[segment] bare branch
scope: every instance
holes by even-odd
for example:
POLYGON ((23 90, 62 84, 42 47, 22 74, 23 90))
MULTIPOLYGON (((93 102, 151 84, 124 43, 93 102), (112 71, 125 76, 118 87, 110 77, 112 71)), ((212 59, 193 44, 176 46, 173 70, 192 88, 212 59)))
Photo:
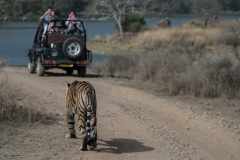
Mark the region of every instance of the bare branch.
POLYGON ((193 12, 195 9, 195 12, 201 13, 206 17, 207 17, 213 14, 218 10, 219 10, 219 6, 217 0, 203 0, 199 1, 193 0, 193 12))
POLYGON ((122 19, 126 14, 127 13, 133 13, 136 8, 136 12, 142 16, 146 16, 150 13, 153 13, 151 12, 157 13, 157 17, 159 17, 168 13, 177 5, 174 4, 176 4, 174 0, 137 0, 95 0, 95 2, 92 10, 91 10, 93 14, 104 14, 114 18, 118 26, 120 33, 122 39, 123 37, 123 28, 121 23, 122 19))
POLYGON ((177 3, 175 1, 171 0, 166 1, 152 0, 139 0, 138 2, 137 0, 136 7, 140 8, 139 9, 140 15, 144 17, 147 17, 149 13, 153 12, 158 13, 156 18, 160 17, 169 13, 176 7, 177 3))
POLYGON ((115 19, 116 22, 118 26, 120 33, 122 39, 123 37, 123 31, 121 22, 122 18, 132 5, 132 0, 96 0, 95 2, 94 9, 95 13, 97 12, 99 14, 107 14, 115 19))

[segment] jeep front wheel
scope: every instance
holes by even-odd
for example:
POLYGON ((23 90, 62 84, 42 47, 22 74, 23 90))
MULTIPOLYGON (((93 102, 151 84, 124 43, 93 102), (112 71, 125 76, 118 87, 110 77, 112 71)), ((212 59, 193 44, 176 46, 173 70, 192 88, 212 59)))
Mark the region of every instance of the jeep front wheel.
POLYGON ((40 76, 44 76, 45 72, 45 69, 42 65, 39 59, 37 62, 37 75, 40 76))
POLYGON ((76 59, 80 57, 82 55, 83 51, 83 46, 82 42, 78 39, 74 37, 73 37, 66 39, 63 44, 62 49, 63 49, 63 53, 67 58, 72 59, 76 59))
POLYGON ((30 59, 28 59, 28 70, 30 74, 35 73, 35 66, 32 65, 30 61, 30 59))

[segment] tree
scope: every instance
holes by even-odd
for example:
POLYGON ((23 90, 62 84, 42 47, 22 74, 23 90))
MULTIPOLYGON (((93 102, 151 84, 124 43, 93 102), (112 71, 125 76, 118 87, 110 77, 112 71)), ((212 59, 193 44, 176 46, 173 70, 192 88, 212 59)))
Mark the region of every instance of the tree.
POLYGON ((177 4, 176 0, 139 0, 135 2, 135 5, 138 9, 141 16, 145 17, 149 16, 150 13, 156 13, 156 16, 154 18, 162 17, 163 16, 169 13, 175 8, 177 4))
POLYGON ((15 0, 15 2, 19 7, 19 11, 22 15, 23 11, 22 6, 24 1, 26 0, 15 0))
POLYGON ((126 14, 126 16, 125 17, 121 23, 123 27, 124 31, 135 32, 139 32, 146 24, 145 19, 141 16, 137 14, 126 14))
POLYGON ((73 10, 77 12, 81 12, 81 11, 85 10, 85 9, 89 2, 86 0, 61 0, 60 4, 59 11, 61 14, 66 16, 66 15, 68 16, 71 10, 73 10))
POLYGON ((114 18, 116 22, 119 29, 121 38, 123 38, 123 28, 121 22, 126 13, 135 13, 135 9, 137 14, 138 13, 142 16, 147 16, 149 12, 153 12, 157 13, 156 17, 159 17, 167 13, 172 10, 175 6, 174 4, 176 4, 174 0, 95 0, 95 4, 92 10, 96 13, 105 14, 109 15, 114 18))
POLYGON ((191 13, 191 8, 192 4, 191 0, 187 0, 181 1, 183 0, 179 0, 175 3, 177 3, 177 5, 175 9, 174 8, 173 12, 182 14, 183 13, 187 14, 185 13, 191 13))
POLYGON ((129 10, 132 6, 132 0, 96 0, 94 8, 94 10, 98 12, 99 13, 107 14, 114 18, 118 26, 120 33, 121 38, 123 38, 123 28, 121 23, 122 19, 122 18, 125 14, 127 10, 129 10))
POLYGON ((224 26, 223 25, 225 32, 226 30, 227 36, 227 43, 225 44, 232 45, 233 47, 234 52, 235 50, 235 54, 239 61, 240 61, 240 58, 238 54, 238 47, 240 44, 240 30, 239 28, 240 26, 238 22, 233 22, 228 24, 224 26))
POLYGON ((0 11, 1 11, 3 4, 4 6, 5 1, 4 0, 0 0, 0 11))
POLYGON ((220 8, 218 3, 217 0, 192 0, 193 6, 193 12, 201 13, 206 17, 208 17, 213 14, 217 12, 219 9, 220 8))
MULTIPOLYGON (((33 14, 38 15, 40 14, 39 11, 41 12, 41 15, 43 11, 42 10, 39 6, 43 5, 42 4, 42 0, 25 0, 27 1, 23 2, 23 4, 22 4, 24 9, 23 12, 25 14, 31 12, 33 14)), ((45 7, 44 9, 46 9, 45 7)))
POLYGON ((49 6, 52 6, 54 10, 56 13, 56 15, 61 16, 68 16, 71 10, 73 10, 77 12, 81 12, 81 11, 85 10, 86 6, 92 1, 90 0, 43 0, 43 3, 44 7, 42 8, 46 9, 48 5, 49 6))
POLYGON ((221 8, 226 11, 230 11, 230 10, 235 12, 240 10, 240 1, 238 0, 217 0, 219 4, 220 6, 221 4, 221 8))

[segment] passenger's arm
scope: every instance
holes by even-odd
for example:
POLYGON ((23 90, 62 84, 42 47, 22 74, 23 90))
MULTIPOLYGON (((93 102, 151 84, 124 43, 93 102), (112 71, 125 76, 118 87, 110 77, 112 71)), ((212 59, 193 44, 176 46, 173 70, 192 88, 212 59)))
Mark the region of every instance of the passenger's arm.
POLYGON ((81 26, 81 22, 80 21, 77 23, 77 27, 80 27, 81 26))
POLYGON ((46 15, 49 14, 47 11, 39 18, 39 20, 43 20, 46 15))
POLYGON ((65 23, 66 26, 68 26, 70 18, 68 18, 68 19, 65 23))
POLYGON ((68 20, 71 20, 71 13, 70 13, 68 18, 66 22, 65 23, 65 24, 67 27, 70 21, 68 20))

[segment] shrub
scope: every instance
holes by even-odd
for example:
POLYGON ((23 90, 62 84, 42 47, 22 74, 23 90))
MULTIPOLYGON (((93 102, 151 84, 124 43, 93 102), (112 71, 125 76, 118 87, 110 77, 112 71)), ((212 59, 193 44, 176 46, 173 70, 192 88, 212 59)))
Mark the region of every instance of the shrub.
POLYGON ((23 13, 15 13, 15 15, 13 16, 18 17, 22 17, 23 15, 23 13))
POLYGON ((97 67, 98 73, 105 75, 128 77, 140 81, 144 82, 148 81, 171 95, 192 95, 198 97, 204 97, 211 98, 225 96, 230 99, 240 98, 240 75, 239 71, 240 67, 234 69, 232 61, 226 57, 220 58, 217 53, 211 55, 213 58, 209 58, 210 55, 202 55, 202 58, 197 61, 193 62, 187 53, 173 49, 169 50, 163 44, 158 46, 160 48, 156 50, 146 50, 141 53, 136 53, 127 56, 123 55, 112 56, 106 64, 97 67))
POLYGON ((42 113, 31 107, 25 106, 18 104, 18 100, 17 98, 19 95, 20 90, 12 84, 12 83, 8 78, 7 74, 3 71, 3 65, 0 65, 0 124, 15 124, 19 125, 24 124, 33 124, 31 123, 42 121, 46 119, 46 116, 42 113))
POLYGON ((202 24, 195 21, 189 21, 191 22, 187 22, 182 25, 184 27, 189 27, 187 26, 191 27, 195 27, 193 28, 200 27, 200 28, 204 27, 202 24))
POLYGON ((223 34, 219 34, 218 37, 218 43, 226 45, 232 46, 234 51, 237 52, 238 52, 238 46, 240 46, 240 31, 239 26, 240 28, 240 23, 238 21, 234 21, 230 22, 227 21, 227 22, 221 24, 220 29, 221 27, 222 33, 223 34))
POLYGON ((127 14, 124 19, 121 23, 122 23, 123 29, 126 32, 139 32, 146 24, 146 23, 144 19, 144 18, 137 14, 127 14))
POLYGON ((90 43, 94 43, 92 42, 97 43, 106 43, 106 40, 101 37, 100 35, 96 35, 93 39, 90 40, 90 43))
POLYGON ((132 59, 132 56, 115 55, 110 57, 106 65, 103 65, 95 68, 95 71, 97 71, 97 73, 104 74, 106 74, 110 76, 118 76, 118 72, 120 76, 125 76, 129 74, 129 70, 133 70, 130 68, 134 68, 136 67, 136 63, 135 62, 133 57, 132 59))

